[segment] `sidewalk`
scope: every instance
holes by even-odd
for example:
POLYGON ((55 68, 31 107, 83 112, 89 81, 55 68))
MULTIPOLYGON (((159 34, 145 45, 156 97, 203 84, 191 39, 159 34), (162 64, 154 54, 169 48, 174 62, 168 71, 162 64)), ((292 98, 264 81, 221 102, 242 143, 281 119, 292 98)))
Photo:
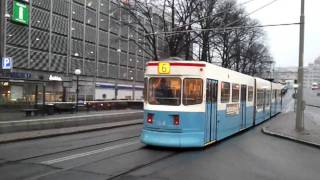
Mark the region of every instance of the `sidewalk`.
POLYGON ((137 120, 130 120, 118 122, 114 122, 108 123, 99 124, 83 126, 65 128, 53 129, 42 130, 32 131, 20 132, 12 133, 0 134, 0 143, 4 143, 18 141, 31 139, 40 138, 50 137, 54 136, 65 135, 69 134, 85 132, 97 130, 113 128, 127 126, 131 125, 142 124, 144 120, 140 119, 135 119, 137 120))
POLYGON ((116 112, 125 112, 129 110, 135 110, 133 109, 123 109, 119 110, 112 110, 94 111, 81 111, 72 113, 68 112, 66 112, 59 114, 58 113, 51 115, 42 115, 40 114, 36 116, 31 116, 27 117, 24 112, 0 112, 0 122, 19 121, 41 119, 52 119, 64 117, 68 117, 92 115, 101 115, 116 112))
POLYGON ((305 130, 299 132, 295 130, 295 113, 293 112, 284 113, 279 115, 272 120, 266 123, 262 129, 262 132, 266 134, 283 138, 310 145, 320 148, 320 108, 317 108, 307 107, 304 117, 305 126, 305 130))
POLYGON ((143 115, 143 110, 111 110, 109 111, 98 111, 86 113, 64 114, 48 116, 37 116, 37 118, 29 119, 5 121, 0 121, 0 134, 7 133, 19 132, 24 131, 33 131, 38 130, 53 129, 73 127, 88 125, 116 122, 132 120, 137 119, 142 119, 143 115))
POLYGON ((320 108, 320 90, 317 90, 305 89, 304 95, 305 101, 307 106, 317 107, 320 108))

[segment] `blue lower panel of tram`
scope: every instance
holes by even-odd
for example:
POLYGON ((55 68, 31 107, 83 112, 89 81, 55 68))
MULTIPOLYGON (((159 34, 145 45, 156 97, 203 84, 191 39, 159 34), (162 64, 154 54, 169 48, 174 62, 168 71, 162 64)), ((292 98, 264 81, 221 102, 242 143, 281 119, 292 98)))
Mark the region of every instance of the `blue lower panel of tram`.
MULTIPOLYGON (((149 145, 169 147, 200 147, 205 146, 205 144, 215 140, 220 140, 238 132, 242 129, 244 129, 243 121, 240 114, 239 115, 231 116, 225 115, 225 110, 218 111, 217 118, 217 127, 215 128, 212 122, 211 135, 212 139, 208 140, 208 127, 209 123, 207 122, 206 113, 204 112, 175 112, 151 111, 145 110, 144 117, 144 127, 142 131, 141 138, 142 142, 149 145), (173 116, 179 116, 179 125, 175 125, 173 122, 174 120, 173 116), (152 117, 152 123, 147 122, 147 117, 151 115, 152 117)), ((253 107, 247 107, 246 114, 245 128, 251 127, 253 124, 253 107)))
POLYGON ((223 110, 218 112, 218 116, 217 135, 217 140, 220 140, 230 136, 240 131, 242 130, 240 129, 245 129, 251 127, 253 124, 253 107, 246 107, 246 113, 245 120, 241 119, 243 118, 241 113, 238 115, 226 115, 225 111, 223 110))
POLYGON ((273 104, 272 102, 271 109, 271 116, 273 116, 277 114, 277 104, 275 101, 273 104))
POLYGON ((145 110, 144 115, 144 127, 141 136, 141 141, 146 144, 158 146, 175 147, 200 147, 204 145, 204 138, 205 116, 205 112, 179 112, 151 111, 145 110), (179 116, 179 123, 174 124, 174 117, 179 116), (148 116, 152 116, 152 122, 147 122, 148 116))
POLYGON ((165 132, 157 131, 153 130, 143 129, 142 131, 141 138, 142 142, 149 145, 159 146, 168 147, 200 147, 204 146, 204 140, 203 142, 204 132, 180 132, 182 133, 165 132))
POLYGON ((270 109, 266 109, 263 111, 262 109, 259 113, 259 111, 256 112, 256 124, 259 124, 265 121, 270 118, 270 109))
POLYGON ((246 123, 246 126, 244 127, 248 128, 253 126, 254 116, 254 109, 251 105, 251 107, 247 107, 246 123))

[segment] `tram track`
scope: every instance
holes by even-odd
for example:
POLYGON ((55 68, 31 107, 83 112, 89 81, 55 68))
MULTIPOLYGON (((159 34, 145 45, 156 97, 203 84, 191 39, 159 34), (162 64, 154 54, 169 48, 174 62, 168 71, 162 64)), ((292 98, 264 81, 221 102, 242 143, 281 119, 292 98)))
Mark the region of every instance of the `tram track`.
MULTIPOLYGON (((92 147, 99 146, 112 143, 115 143, 119 141, 123 141, 132 139, 137 138, 140 136, 140 133, 136 133, 130 136, 117 138, 102 142, 77 147, 73 148, 69 148, 57 151, 41 154, 35 155, 28 157, 12 160, 4 160, 0 162, 0 166, 1 166, 6 163, 17 163, 21 162, 38 158, 40 158, 53 155, 62 153, 66 153, 74 151, 88 148, 92 147)), ((89 140, 93 138, 106 136, 110 133, 105 133, 107 134, 102 134, 94 136, 89 137, 85 137, 82 139, 80 140, 89 140)), ((131 126, 135 126, 137 125, 133 125, 131 126)))
POLYGON ((62 143, 56 147, 62 146, 60 147, 66 146, 65 142, 70 141, 80 141, 81 146, 73 148, 64 149, 57 151, 35 155, 14 160, 10 160, 0 163, 0 168, 5 168, 6 164, 10 166, 14 165, 35 167, 42 167, 48 169, 45 171, 40 171, 34 174, 26 175, 24 179, 30 180, 46 178, 58 177, 62 174, 71 172, 94 173, 91 167, 95 167, 98 163, 112 164, 113 168, 109 168, 101 174, 108 179, 116 179, 116 178, 127 174, 138 169, 146 167, 158 162, 169 158, 181 153, 181 151, 170 149, 157 148, 146 146, 138 142, 140 134, 136 132, 140 131, 133 126, 128 134, 128 129, 118 129, 121 131, 118 131, 85 135, 80 139, 71 137, 63 139, 62 143), (86 145, 81 141, 82 139, 86 142, 90 142, 92 139, 108 137, 109 135, 112 136, 110 140, 92 144, 86 145), (130 164, 124 167, 119 164, 112 163, 117 161, 120 161, 123 165, 130 164), (133 161, 138 163, 131 164, 129 163, 133 161), (122 133, 126 131, 126 135, 122 133))
POLYGON ((57 154, 64 153, 72 151, 79 150, 83 149, 97 146, 107 144, 116 142, 124 140, 127 140, 139 137, 139 135, 135 136, 134 136, 123 138, 121 138, 105 142, 94 144, 86 146, 77 147, 77 148, 68 149, 61 151, 60 151, 49 153, 44 154, 35 156, 22 159, 20 159, 12 162, 19 162, 33 159, 38 158, 44 157, 57 154))
MULTIPOLYGON (((57 169, 57 170, 50 171, 50 172, 38 175, 31 177, 30 177, 24 180, 34 180, 48 176, 67 171, 74 169, 78 167, 80 167, 86 164, 87 163, 82 163, 84 164, 78 164, 78 165, 67 168, 61 168, 53 167, 57 169)), ((133 150, 122 153, 121 153, 111 156, 105 158, 98 161, 104 160, 110 158, 116 157, 122 155, 130 153, 141 150, 142 149, 144 148, 143 147, 133 150)), ((45 165, 47 166, 52 167, 51 165, 45 165)), ((46 164, 42 164, 44 165, 46 164)))
POLYGON ((167 159, 168 159, 181 153, 182 152, 175 152, 173 153, 158 159, 154 161, 149 162, 144 164, 139 165, 133 168, 121 173, 117 175, 115 175, 106 179, 107 180, 112 180, 116 179, 120 177, 128 174, 139 169, 147 167, 151 165, 167 159))
MULTIPOLYGON (((130 173, 141 168, 147 167, 155 163, 157 163, 163 160, 165 160, 174 156, 175 156, 182 152, 180 151, 175 151, 171 153, 170 153, 167 155, 163 156, 151 161, 146 160, 144 163, 139 164, 136 166, 127 170, 121 172, 117 174, 107 177, 106 180, 112 180, 122 176, 130 173)), ((53 170, 49 172, 38 175, 33 176, 26 179, 27 180, 35 180, 49 176, 53 176, 59 173, 61 173, 78 168, 87 164, 88 163, 83 163, 67 168, 61 168, 53 167, 57 170, 53 170)), ((155 150, 146 146, 145 146, 132 150, 128 151, 114 155, 103 158, 96 161, 94 162, 96 163, 100 161, 106 160, 123 156, 124 155, 140 151, 147 150, 155 150)), ((53 166, 50 165, 45 165, 51 167, 53 166)), ((83 171, 81 170, 76 170, 79 171, 83 171)))

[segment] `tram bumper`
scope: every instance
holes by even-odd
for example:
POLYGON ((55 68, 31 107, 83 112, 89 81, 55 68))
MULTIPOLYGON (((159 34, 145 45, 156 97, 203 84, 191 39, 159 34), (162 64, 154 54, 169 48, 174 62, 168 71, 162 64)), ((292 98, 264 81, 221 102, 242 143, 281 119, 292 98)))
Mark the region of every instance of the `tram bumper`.
POLYGON ((192 147, 203 147, 204 145, 204 133, 200 132, 167 132, 143 129, 142 131, 141 138, 141 142, 145 144, 154 146, 171 147, 185 148, 187 147, 191 148, 192 147))

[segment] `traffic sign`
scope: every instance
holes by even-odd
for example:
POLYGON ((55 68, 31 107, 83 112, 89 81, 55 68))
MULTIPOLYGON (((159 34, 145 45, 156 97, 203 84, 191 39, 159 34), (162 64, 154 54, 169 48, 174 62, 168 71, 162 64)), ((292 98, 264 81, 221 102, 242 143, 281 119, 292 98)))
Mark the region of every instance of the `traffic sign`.
POLYGON ((12 20, 19 23, 26 25, 30 24, 29 23, 29 5, 28 5, 24 3, 18 2, 14 0, 13 3, 13 9, 12 20))
POLYGON ((2 59, 2 69, 7 69, 8 70, 12 69, 12 64, 13 66, 12 59, 11 57, 5 57, 3 58, 2 59))

